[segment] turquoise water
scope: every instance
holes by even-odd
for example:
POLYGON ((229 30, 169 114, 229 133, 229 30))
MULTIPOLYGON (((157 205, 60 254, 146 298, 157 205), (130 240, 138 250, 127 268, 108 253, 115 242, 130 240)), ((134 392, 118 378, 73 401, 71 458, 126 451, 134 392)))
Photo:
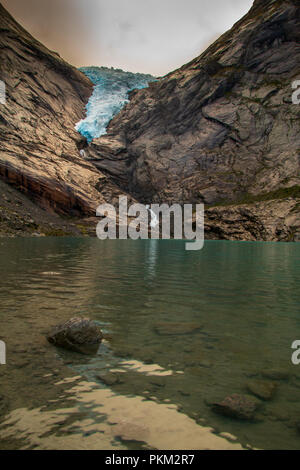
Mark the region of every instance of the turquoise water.
POLYGON ((291 343, 300 337, 299 292, 300 270, 300 244, 206 242, 204 249, 198 252, 186 252, 182 241, 101 241, 94 239, 50 239, 13 239, 0 241, 0 338, 7 344, 7 365, 0 365, 0 393, 4 398, 0 404, 0 448, 53 448, 138 449, 251 447, 266 449, 300 449, 300 435, 296 424, 300 422, 300 367, 291 364, 291 343), (278 388, 273 400, 262 402, 254 422, 238 421, 213 414, 209 404, 233 393, 248 393, 246 384, 252 380, 271 381, 265 376, 273 369, 287 372, 286 380, 276 380, 278 388), (106 338, 97 356, 91 358, 53 348, 45 339, 45 335, 53 325, 79 315, 96 320, 102 328, 106 338))

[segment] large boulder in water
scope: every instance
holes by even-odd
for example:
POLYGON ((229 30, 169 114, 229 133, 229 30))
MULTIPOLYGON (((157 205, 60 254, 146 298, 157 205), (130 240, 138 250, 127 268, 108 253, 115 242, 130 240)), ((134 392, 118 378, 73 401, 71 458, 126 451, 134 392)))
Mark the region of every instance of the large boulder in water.
POLYGON ((258 402, 247 397, 247 396, 236 394, 227 397, 221 402, 213 403, 212 408, 216 413, 233 418, 243 420, 253 420, 256 411, 258 407, 258 402))
POLYGON ((47 337, 47 340, 53 345, 84 354, 96 354, 103 339, 103 335, 99 327, 92 321, 86 318, 73 318, 65 323, 56 326, 47 337))

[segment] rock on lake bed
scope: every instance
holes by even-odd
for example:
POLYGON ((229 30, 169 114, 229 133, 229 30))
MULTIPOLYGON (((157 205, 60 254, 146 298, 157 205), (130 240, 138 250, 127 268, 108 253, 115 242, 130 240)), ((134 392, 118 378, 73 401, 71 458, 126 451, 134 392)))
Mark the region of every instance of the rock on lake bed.
POLYGON ((88 355, 89 354, 96 354, 103 339, 103 335, 99 327, 92 321, 86 318, 76 318, 71 319, 65 323, 56 326, 47 337, 47 339, 51 344, 73 351, 88 355))

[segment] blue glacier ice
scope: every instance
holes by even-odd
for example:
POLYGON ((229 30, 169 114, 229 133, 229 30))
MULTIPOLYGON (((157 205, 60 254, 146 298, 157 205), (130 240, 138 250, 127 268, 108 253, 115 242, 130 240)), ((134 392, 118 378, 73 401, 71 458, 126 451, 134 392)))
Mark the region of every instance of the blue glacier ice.
POLYGON ((84 67, 79 69, 86 75, 87 75, 95 86, 93 93, 86 107, 87 113, 86 118, 76 124, 76 130, 86 137, 89 142, 96 138, 106 134, 106 129, 109 122, 122 108, 128 101, 128 93, 134 89, 141 89, 147 87, 150 82, 157 80, 153 76, 144 74, 127 72, 119 69, 100 67, 84 67))

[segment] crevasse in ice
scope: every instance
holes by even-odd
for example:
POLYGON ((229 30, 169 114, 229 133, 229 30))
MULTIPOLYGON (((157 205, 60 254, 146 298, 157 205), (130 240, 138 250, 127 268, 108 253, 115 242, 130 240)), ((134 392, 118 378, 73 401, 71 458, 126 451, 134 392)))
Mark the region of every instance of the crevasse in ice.
POLYGON ((86 107, 87 111, 86 118, 76 124, 76 130, 86 137, 89 142, 105 134, 107 126, 110 121, 122 108, 128 101, 128 93, 134 89, 141 89, 147 87, 150 82, 156 80, 153 76, 144 74, 125 72, 119 69, 100 67, 84 67, 79 69, 88 76, 95 86, 93 93, 86 107))

